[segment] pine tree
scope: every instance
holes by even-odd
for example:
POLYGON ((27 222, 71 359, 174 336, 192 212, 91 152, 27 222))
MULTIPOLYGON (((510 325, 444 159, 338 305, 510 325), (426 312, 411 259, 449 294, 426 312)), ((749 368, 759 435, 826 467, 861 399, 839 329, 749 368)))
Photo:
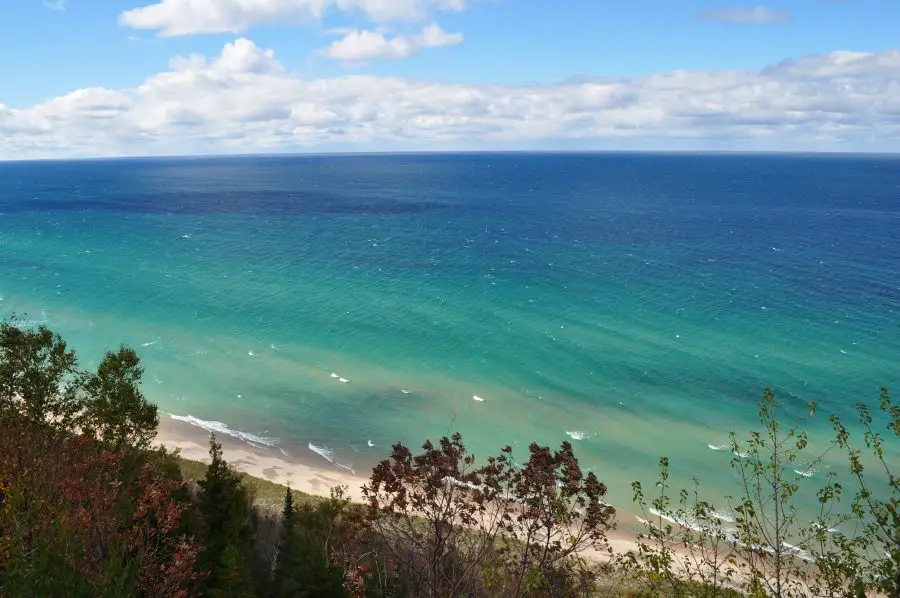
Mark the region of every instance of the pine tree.
POLYGON ((242 546, 232 542, 227 544, 222 555, 221 566, 221 574, 214 588, 208 588, 208 595, 214 598, 254 598, 256 594, 250 570, 250 561, 252 557, 242 546))
POLYGON ((200 570, 209 571, 206 586, 208 596, 246 596, 246 588, 252 588, 249 556, 253 551, 252 534, 249 524, 250 501, 248 491, 237 472, 224 459, 221 446, 212 434, 210 440, 210 453, 211 461, 204 480, 198 482, 200 487, 199 506, 202 522, 203 544, 205 548, 199 559, 200 570))
POLYGON ((281 598, 346 598, 348 593, 344 586, 344 570, 333 564, 329 542, 336 540, 341 531, 334 526, 336 515, 335 509, 340 503, 333 500, 321 502, 314 506, 307 504, 295 506, 292 492, 289 487, 286 491, 282 512, 282 519, 275 564, 273 596, 281 598))
POLYGON ((296 517, 294 509, 293 495, 289 485, 285 493, 282 513, 281 530, 278 542, 274 574, 275 593, 279 596, 287 596, 291 594, 294 584, 291 578, 291 571, 296 560, 296 536, 295 527, 296 517))

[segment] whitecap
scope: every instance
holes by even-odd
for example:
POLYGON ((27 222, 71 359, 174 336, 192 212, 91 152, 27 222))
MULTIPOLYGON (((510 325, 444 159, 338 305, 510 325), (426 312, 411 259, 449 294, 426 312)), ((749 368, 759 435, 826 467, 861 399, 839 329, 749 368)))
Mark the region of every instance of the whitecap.
POLYGON ((565 433, 572 438, 579 441, 589 437, 588 433, 581 431, 566 431, 565 433))
POLYGON ((330 375, 331 378, 339 378, 339 375, 336 373, 332 372, 330 375))
POLYGON ((782 542, 782 546, 787 549, 788 552, 792 553, 799 558, 803 560, 812 563, 813 559, 808 551, 786 542, 782 542))
POLYGON ((724 451, 729 449, 730 445, 725 444, 721 445, 718 445, 708 444, 708 448, 714 451, 724 451))
POLYGON ((477 395, 473 395, 472 399, 478 402, 484 402, 485 400, 485 399, 480 397, 477 395))
POLYGON ((410 394, 410 391, 403 389, 401 389, 401 391, 402 393, 407 395, 410 394))
POLYGON ((693 520, 685 517, 680 517, 674 514, 662 512, 652 507, 648 509, 650 513, 665 520, 691 530, 700 532, 704 531, 703 527, 693 520))
POLYGON ((367 443, 368 447, 373 447, 376 445, 370 440, 368 440, 367 443))
POLYGON ((354 470, 348 465, 338 462, 334 451, 328 447, 322 446, 321 447, 309 442, 308 445, 309 450, 314 452, 334 465, 355 474, 354 470))
POLYGON ((732 451, 734 455, 742 459, 745 459, 750 457, 750 453, 746 452, 732 451))
POLYGON ((714 510, 709 514, 714 518, 730 523, 734 523, 735 521, 734 517, 729 513, 724 511, 714 510))
POLYGON ((191 415, 183 416, 169 414, 172 419, 190 424, 203 429, 211 433, 222 434, 239 439, 245 442, 265 445, 271 447, 276 447, 280 439, 258 435, 229 428, 227 424, 221 422, 204 420, 191 415))
POLYGON ((160 341, 155 340, 154 341, 146 342, 141 344, 140 346, 143 347, 148 347, 156 344, 160 341))
POLYGON ((820 522, 816 521, 812 521, 811 524, 812 527, 819 530, 823 530, 823 529, 829 533, 837 533, 839 530, 836 528, 827 528, 820 522))
POLYGON ((348 379, 341 377, 337 380, 342 383, 348 383, 349 381, 348 379))
POLYGON ((458 479, 452 476, 446 476, 443 480, 446 484, 454 486, 467 488, 477 490, 481 488, 481 485, 470 482, 465 482, 458 479))
POLYGON ((252 351, 248 351, 248 356, 254 356, 254 352, 251 350, 252 351))
POLYGON ((812 478, 817 471, 815 467, 811 467, 804 469, 794 469, 793 471, 799 475, 805 478, 812 478))

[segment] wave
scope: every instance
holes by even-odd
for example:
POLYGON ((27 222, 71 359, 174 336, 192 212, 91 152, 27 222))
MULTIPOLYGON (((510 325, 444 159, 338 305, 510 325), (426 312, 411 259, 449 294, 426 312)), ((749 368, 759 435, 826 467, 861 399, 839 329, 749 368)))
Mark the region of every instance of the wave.
POLYGON ((817 469, 813 467, 809 467, 805 469, 794 469, 793 472, 805 478, 811 478, 817 473, 817 469))
POLYGON ((729 513, 724 511, 714 510, 709 514, 714 518, 730 523, 734 523, 735 521, 734 517, 729 513))
POLYGON ((565 431, 565 434, 575 440, 580 441, 590 437, 593 435, 583 431, 565 431))
POLYGON ((172 419, 190 424, 203 429, 211 433, 222 434, 239 439, 250 444, 264 445, 270 447, 276 447, 279 441, 278 438, 267 437, 237 430, 230 429, 227 424, 221 422, 205 420, 189 415, 183 416, 168 414, 172 419))
MULTIPOLYGON (((736 529, 731 527, 725 528, 712 522, 702 523, 686 513, 678 514, 663 512, 651 507, 648 510, 650 514, 690 530, 719 536, 734 542, 736 529)), ((728 513, 721 511, 714 510, 709 513, 711 517, 727 523, 734 523, 735 519, 728 513)), ((653 525, 652 523, 638 517, 638 520, 645 525, 653 525)))
POLYGON ((723 451, 727 450, 731 448, 731 445, 726 444, 720 445, 718 445, 708 444, 709 449, 713 450, 714 451, 723 451))
POLYGON ((308 447, 309 449, 337 467, 344 469, 355 475, 355 472, 352 467, 338 461, 335 452, 327 447, 321 447, 309 442, 308 447))
POLYGON ((801 548, 786 542, 782 542, 782 546, 787 549, 788 552, 807 562, 812 562, 813 558, 809 552, 801 548))
POLYGON ((477 395, 473 395, 473 400, 479 402, 484 402, 485 400, 485 399, 480 397, 477 395))
POLYGON ((652 507, 647 510, 653 515, 680 526, 694 531, 703 532, 704 528, 694 520, 686 517, 682 517, 672 514, 663 512, 652 507))
POLYGON ((834 533, 838 533, 839 531, 837 528, 827 527, 821 523, 814 520, 811 524, 813 528, 820 530, 824 530, 829 533, 833 534, 834 533))
POLYGON ((470 482, 465 482, 458 479, 452 476, 447 476, 444 478, 444 482, 449 485, 468 488, 473 490, 477 490, 481 489, 481 485, 470 482))

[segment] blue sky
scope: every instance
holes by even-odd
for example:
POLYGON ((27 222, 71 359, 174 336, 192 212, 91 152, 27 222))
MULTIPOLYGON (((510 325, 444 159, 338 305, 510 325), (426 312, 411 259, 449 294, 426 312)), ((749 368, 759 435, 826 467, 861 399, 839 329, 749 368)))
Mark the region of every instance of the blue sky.
MULTIPOLYGON (((885 94, 897 80, 884 75, 883 61, 899 46, 900 2, 881 0, 790 0, 761 4, 715 0, 632 0, 626 3, 595 0, 246 0, 155 0, 18 0, 3 4, 0 14, 0 103, 8 123, 17 118, 19 135, 25 123, 46 133, 35 108, 79 90, 115 99, 133 133, 151 137, 161 151, 179 151, 178 135, 188 136, 180 147, 216 151, 215 121, 228 115, 211 114, 203 133, 169 130, 170 121, 162 120, 158 132, 136 125, 139 109, 152 109, 139 86, 172 69, 172 58, 200 54, 212 62, 227 45, 243 39, 242 52, 271 52, 286 83, 349 85, 355 75, 372 76, 370 88, 382 80, 401 78, 411 87, 428 84, 439 96, 453 85, 472 86, 468 92, 487 98, 486 88, 501 86, 511 102, 523 104, 522 120, 541 107, 530 93, 520 98, 522 85, 540 84, 543 90, 574 89, 571 82, 609 80, 641 83, 645 119, 631 115, 598 129, 596 147, 611 145, 603 127, 645 127, 650 111, 660 109, 650 93, 670 93, 671 89, 647 91, 645 78, 681 71, 718 77, 735 70, 757 74, 790 58, 825 57, 838 50, 864 54, 878 68, 885 94), (204 12, 211 2, 216 10, 204 12)), ((402 134, 390 139, 372 132, 367 146, 358 120, 346 120, 367 110, 365 97, 348 116, 329 117, 327 130, 304 130, 291 142, 284 122, 276 140, 257 138, 261 149, 332 147, 350 140, 354 148, 376 149, 415 145, 416 137, 402 134)), ((499 147, 506 137, 526 140, 538 147, 578 135, 553 131, 547 121, 571 112, 560 109, 544 113, 530 138, 526 131, 493 131, 499 147)), ((878 114, 868 131, 858 123, 844 147, 837 132, 849 122, 830 123, 823 139, 836 149, 859 149, 859 144, 872 146, 878 114)), ((697 139, 678 112, 679 126, 645 135, 646 147, 667 146, 666 140, 697 139)), ((749 143, 737 143, 734 149, 777 143, 773 136, 756 131, 749 143)), ((119 139, 98 153, 130 151, 119 139)), ((296 98, 284 97, 284 111, 298 113, 296 98)), ((595 107, 598 115, 622 109, 602 102, 595 107)), ((403 115, 396 115, 388 130, 403 130, 403 115)), ((706 146, 716 150, 724 137, 712 134, 706 146)), ((451 145, 473 146, 478 134, 468 144, 463 136, 455 136, 451 145)), ((846 94, 846 82, 833 81, 836 95, 846 94)), ((876 141, 881 150, 894 148, 892 138, 876 141)), ((851 77, 871 85, 869 71, 851 77)), ((458 106, 436 113, 432 120, 443 118, 458 106)), ((820 100, 827 89, 806 90, 820 100)), ((577 146, 593 147, 589 139, 579 137, 577 146)), ((745 118, 733 132, 751 126, 745 118)), ((714 96, 706 104, 719 111, 714 96)), ((315 108, 331 114, 328 103, 315 108)), ((498 112, 485 107, 482 117, 498 112)), ((629 132, 627 146, 637 138, 629 132)))

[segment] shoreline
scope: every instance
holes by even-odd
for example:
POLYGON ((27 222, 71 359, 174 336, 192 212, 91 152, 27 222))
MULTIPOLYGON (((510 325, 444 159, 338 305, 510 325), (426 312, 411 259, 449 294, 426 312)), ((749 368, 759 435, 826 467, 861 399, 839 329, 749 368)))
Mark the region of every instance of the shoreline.
MULTIPOLYGON (((327 497, 332 487, 345 486, 349 498, 355 502, 363 502, 361 487, 368 479, 341 470, 335 465, 333 469, 313 465, 300 459, 285 456, 273 447, 253 445, 225 434, 216 434, 217 441, 221 444, 226 461, 236 469, 255 477, 281 485, 291 484, 291 489, 313 495, 327 497)), ((181 456, 188 459, 209 463, 209 432, 192 424, 173 419, 169 413, 160 412, 159 425, 154 445, 178 450, 181 456)))
MULTIPOLYGON (((292 489, 315 496, 328 497, 331 489, 336 486, 344 486, 348 498, 353 502, 364 503, 361 486, 369 480, 342 470, 337 466, 330 467, 313 465, 300 459, 288 457, 272 447, 251 445, 246 442, 220 433, 216 440, 221 443, 225 460, 237 470, 263 480, 283 485, 289 484, 292 489)), ((154 445, 178 450, 180 455, 187 459, 209 463, 209 433, 201 427, 171 418, 171 414, 161 411, 154 445)), ((617 528, 607 531, 607 540, 614 554, 623 554, 638 547, 634 532, 617 528)), ((593 558, 606 561, 610 558, 608 553, 599 551, 585 551, 593 558)), ((631 513, 617 510, 616 526, 622 523, 619 517, 631 513)))

